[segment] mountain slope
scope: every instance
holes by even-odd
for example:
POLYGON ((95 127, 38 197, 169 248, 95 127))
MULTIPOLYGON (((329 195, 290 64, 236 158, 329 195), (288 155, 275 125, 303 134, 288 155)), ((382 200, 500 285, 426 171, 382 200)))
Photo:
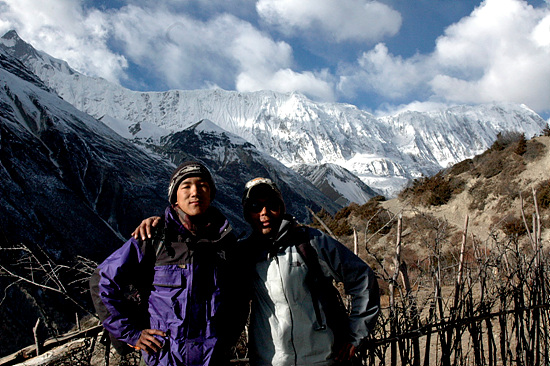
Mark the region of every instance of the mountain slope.
POLYGON ((83 252, 77 247, 74 252, 94 257, 107 247, 113 248, 128 234, 139 218, 151 212, 152 207, 162 207, 166 199, 158 194, 171 168, 148 156, 104 125, 76 109, 51 92, 35 77, 7 55, 0 53, 0 138, 0 165, 2 225, 4 234, 14 245, 18 242, 33 242, 39 237, 42 245, 65 252, 71 252, 70 246, 61 250, 60 245, 73 241, 98 243, 87 247, 83 252))
POLYGON ((181 130, 203 119, 209 119, 224 129, 243 138, 289 167, 299 164, 314 164, 333 163, 344 167, 362 179, 367 185, 389 195, 396 194, 409 179, 430 175, 451 164, 465 159, 483 151, 494 141, 498 132, 509 130, 524 132, 530 137, 539 132, 547 122, 524 105, 495 104, 472 107, 463 106, 427 113, 407 112, 394 116, 378 118, 351 105, 330 103, 315 103, 301 95, 293 93, 285 94, 266 91, 251 93, 244 93, 216 90, 149 92, 137 92, 128 90, 99 78, 84 76, 69 68, 66 63, 34 50, 11 31, 3 37, 0 45, 27 65, 51 88, 76 107, 102 120, 125 137, 158 142, 162 136, 181 130))
MULTIPOLYGON (((219 188, 214 204, 228 216, 238 235, 248 227, 242 217, 240 200, 245 181, 258 176, 270 176, 278 183, 287 202, 288 210, 303 221, 308 221, 307 207, 335 212, 339 207, 304 178, 244 140, 207 121, 202 121, 183 130, 165 136, 156 144, 145 148, 146 140, 135 144, 120 136, 101 122, 75 108, 57 95, 19 61, 0 49, 0 249, 22 244, 60 264, 72 266, 79 256, 99 262, 120 245, 143 218, 163 212, 167 202, 166 192, 168 180, 175 166, 185 159, 199 159, 209 164, 219 188)), ((3 347, 0 354, 7 353, 32 342, 32 332, 17 332, 16 329, 31 329, 38 316, 47 317, 49 329, 67 330, 78 310, 37 287, 9 286, 13 279, 1 276, 0 289, 7 289, 0 296, 5 300, 0 309, 0 316, 3 320, 0 342, 10 345, 3 347)), ((13 251, 0 251, 0 265, 15 271, 21 271, 13 251)), ((88 300, 86 293, 74 295, 84 303, 88 300)))
POLYGON ((413 215, 419 212, 425 212, 446 220, 458 228, 462 227, 464 219, 468 215, 470 219, 469 231, 482 240, 486 240, 492 233, 496 236, 508 235, 512 237, 518 234, 524 240, 526 235, 522 215, 522 204, 528 223, 532 224, 532 216, 535 211, 533 195, 535 191, 542 221, 543 242, 549 243, 550 235, 549 227, 550 221, 550 177, 547 172, 550 165, 550 136, 546 135, 527 140, 523 149, 518 148, 519 141, 512 140, 498 147, 494 147, 475 157, 461 162, 446 170, 441 172, 440 179, 434 177, 418 182, 418 190, 414 186, 401 193, 398 199, 388 201, 383 204, 395 212, 400 211, 413 215), (434 183, 447 189, 440 191, 446 194, 445 199, 425 200, 426 194, 437 194, 438 189, 433 189, 434 183), (438 204, 428 204, 434 201, 438 204))
POLYGON ((336 203, 344 207, 349 205, 352 202, 363 204, 375 196, 379 195, 379 193, 370 188, 357 177, 346 169, 338 165, 329 163, 318 165, 310 165, 304 164, 293 167, 297 172, 305 177, 336 203))

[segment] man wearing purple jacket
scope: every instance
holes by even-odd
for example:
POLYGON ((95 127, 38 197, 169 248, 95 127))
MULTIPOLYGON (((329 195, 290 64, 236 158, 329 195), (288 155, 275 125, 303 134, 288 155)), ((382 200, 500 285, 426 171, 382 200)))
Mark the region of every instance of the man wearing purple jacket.
POLYGON ((227 220, 218 210, 210 205, 215 195, 216 189, 211 174, 205 166, 198 162, 190 161, 182 164, 174 172, 170 180, 168 195, 170 204, 165 211, 162 233, 162 242, 155 247, 152 240, 140 240, 132 238, 99 265, 99 295, 109 314, 103 322, 104 328, 116 338, 141 351, 147 365, 223 365, 229 362, 229 351, 237 339, 246 320, 247 304, 238 303, 247 297, 238 293, 240 257, 237 253, 237 241, 227 220), (124 289, 138 281, 137 286, 148 289, 142 299, 146 304, 146 311, 141 313, 129 310, 124 289))

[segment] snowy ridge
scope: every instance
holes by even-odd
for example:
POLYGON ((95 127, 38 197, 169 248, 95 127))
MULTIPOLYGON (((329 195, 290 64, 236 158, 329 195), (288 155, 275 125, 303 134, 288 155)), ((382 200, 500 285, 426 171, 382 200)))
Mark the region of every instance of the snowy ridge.
POLYGON ((318 165, 312 165, 304 164, 293 167, 297 172, 306 177, 327 196, 341 206, 347 206, 352 202, 363 204, 373 197, 380 194, 369 187, 356 176, 346 169, 338 165, 329 163, 318 165))
POLYGON ((528 138, 538 133, 547 124, 542 118, 525 106, 512 104, 492 104, 476 106, 462 106, 424 113, 407 112, 397 115, 378 118, 351 105, 334 103, 316 103, 299 94, 293 93, 284 94, 268 91, 249 93, 219 90, 148 92, 132 91, 99 78, 84 76, 71 69, 64 63, 37 51, 31 52, 32 47, 10 34, 10 42, 2 41, 8 52, 24 49, 28 52, 20 59, 63 98, 81 110, 101 120, 126 137, 153 142, 170 133, 182 130, 205 118, 224 129, 243 138, 289 167, 301 164, 318 164, 330 163, 342 166, 361 178, 363 182, 387 195, 393 195, 410 179, 433 174, 440 169, 484 151, 495 139, 497 133, 504 130, 524 132, 528 138))

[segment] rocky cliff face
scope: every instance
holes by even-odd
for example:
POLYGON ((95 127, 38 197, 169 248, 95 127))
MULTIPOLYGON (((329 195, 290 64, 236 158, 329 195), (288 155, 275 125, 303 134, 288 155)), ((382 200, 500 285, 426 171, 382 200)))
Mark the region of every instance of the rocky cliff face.
MULTIPOLYGON (((55 263, 71 265, 79 255, 99 261, 120 245, 142 218, 159 211, 166 203, 164 191, 172 166, 156 158, 152 158, 98 121, 73 107, 47 88, 35 75, 17 60, 0 51, 0 223, 2 248, 24 245, 40 256, 46 256, 55 263)), ((0 280, 4 301, 0 309, 3 325, 0 340, 3 344, 2 353, 32 343, 32 327, 40 315, 51 329, 66 329, 74 319, 75 308, 59 301, 55 295, 34 286, 7 286, 16 282, 14 278, 4 277, 0 280)), ((24 252, 1 250, 0 265, 22 274, 30 265, 22 266, 17 255, 24 252)), ((85 303, 88 296, 76 294, 85 303)), ((40 276, 37 268, 36 279, 40 276)))

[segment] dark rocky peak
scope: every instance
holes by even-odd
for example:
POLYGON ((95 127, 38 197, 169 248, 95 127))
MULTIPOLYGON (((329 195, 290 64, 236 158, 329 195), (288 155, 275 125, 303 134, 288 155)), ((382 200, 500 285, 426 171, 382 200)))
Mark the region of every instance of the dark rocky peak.
POLYGON ((36 49, 21 39, 15 30, 10 30, 1 37, 0 47, 2 47, 12 56, 22 61, 24 61, 30 58, 40 58, 40 56, 36 49))
POLYGON ((35 64, 35 71, 39 67, 54 68, 60 71, 71 75, 75 73, 65 61, 54 58, 43 52, 36 50, 33 46, 21 39, 15 30, 10 30, 0 38, 0 48, 4 49, 8 54, 27 65, 31 64, 35 64))

